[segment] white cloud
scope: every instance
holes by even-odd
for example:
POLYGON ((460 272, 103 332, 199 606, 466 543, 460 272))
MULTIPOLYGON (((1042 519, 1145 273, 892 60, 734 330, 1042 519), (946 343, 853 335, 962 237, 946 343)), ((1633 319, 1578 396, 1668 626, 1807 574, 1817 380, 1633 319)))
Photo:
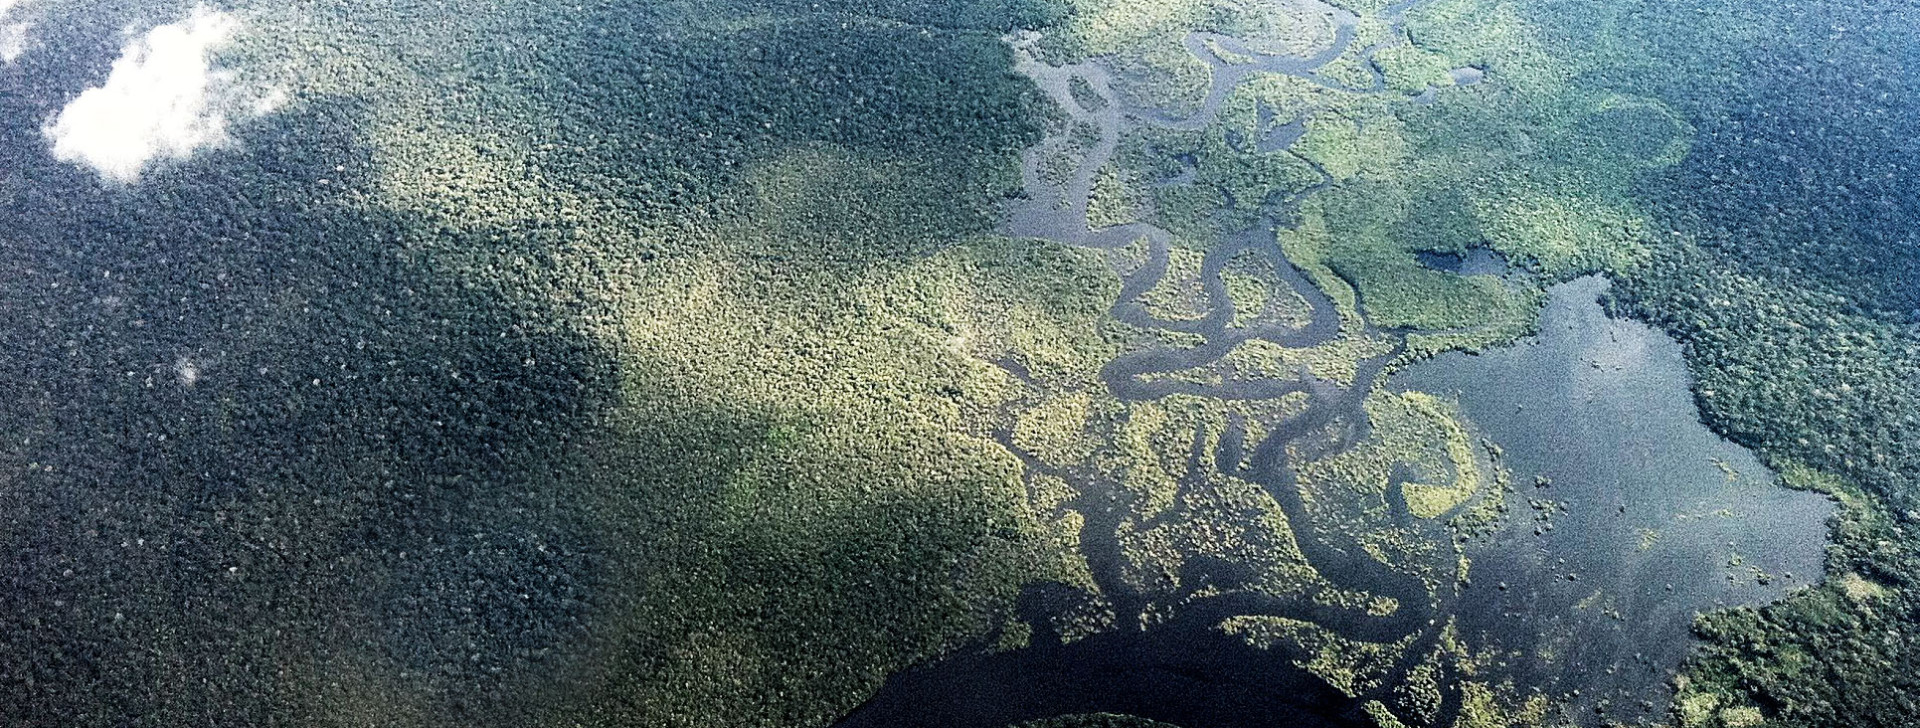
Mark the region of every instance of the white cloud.
POLYGON ((8 22, 10 11, 19 4, 19 0, 0 0, 0 63, 10 64, 23 54, 27 46, 27 36, 32 26, 30 22, 8 22))
MULTIPOLYGON (((31 28, 31 23, 14 23, 0 24, 0 62, 10 64, 21 56, 26 49, 27 41, 27 35, 31 28)), ((0 17, 4 17, 3 8, 0 8, 0 17)))
MULTIPOLYGON (((85 90, 42 129, 57 159, 89 166, 107 180, 134 182, 148 162, 158 158, 184 158, 198 149, 226 141, 227 112, 223 109, 231 100, 232 75, 212 66, 211 52, 232 38, 240 24, 230 15, 200 6, 182 22, 158 26, 128 44, 113 65, 104 86, 85 90)), ((0 0, 0 10, 12 0, 0 0)))

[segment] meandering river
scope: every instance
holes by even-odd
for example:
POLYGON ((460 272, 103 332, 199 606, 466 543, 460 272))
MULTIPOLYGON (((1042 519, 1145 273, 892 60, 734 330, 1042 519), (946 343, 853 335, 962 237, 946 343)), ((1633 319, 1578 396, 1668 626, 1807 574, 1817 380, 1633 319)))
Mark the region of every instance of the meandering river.
MULTIPOLYGON (((1353 639, 1381 642, 1409 639, 1406 655, 1430 654, 1447 620, 1454 617, 1469 643, 1504 655, 1492 671, 1569 699, 1583 715, 1652 716, 1663 684, 1686 650, 1688 621, 1696 610, 1776 599, 1790 586, 1818 579, 1828 504, 1822 497, 1779 489, 1750 453, 1713 435, 1697 419, 1676 344, 1642 325, 1604 318, 1595 300, 1606 284, 1592 277, 1554 287, 1539 336, 1480 356, 1447 354, 1394 374, 1387 386, 1456 396, 1467 419, 1506 451, 1502 461, 1516 473, 1515 513, 1493 535, 1470 545, 1472 583, 1443 604, 1434 604, 1426 584, 1367 555, 1355 535, 1294 528, 1302 555, 1329 581, 1399 602, 1392 614, 1372 615, 1236 591, 1184 601, 1171 619, 1142 628, 1125 619, 1146 601, 1119 578, 1124 559, 1114 533, 1123 517, 1107 483, 1063 471, 1082 494, 1071 506, 1086 517, 1080 540, 1095 578, 1124 625, 1064 644, 1046 628, 1067 588, 1036 584, 1022 596, 1019 615, 1036 628, 1029 647, 1008 651, 970 650, 896 674, 841 726, 933 725, 990 728, 1078 712, 1125 713, 1192 728, 1373 726, 1361 705, 1385 693, 1344 694, 1299 666, 1287 651, 1258 649, 1218 629, 1223 618, 1254 613, 1305 619, 1353 639)), ((1370 427, 1360 403, 1399 350, 1364 361, 1351 384, 1300 376, 1198 383, 1149 375, 1206 366, 1251 338, 1304 348, 1334 339, 1342 324, 1332 302, 1281 256, 1273 237, 1297 201, 1327 186, 1328 179, 1276 203, 1259 224, 1208 249, 1200 270, 1209 313, 1192 320, 1159 320, 1138 301, 1167 274, 1171 233, 1145 222, 1093 229, 1087 216, 1095 179, 1133 124, 1198 130, 1212 123, 1232 89, 1253 73, 1288 73, 1354 93, 1388 93, 1376 67, 1371 88, 1340 87, 1314 73, 1353 45, 1357 17, 1333 10, 1334 42, 1310 57, 1262 55, 1229 35, 1193 33, 1184 45, 1212 69, 1212 84, 1197 111, 1183 117, 1121 104, 1099 59, 1062 67, 1043 64, 1019 41, 1019 67, 1074 121, 1099 131, 1062 185, 1047 182, 1041 166, 1068 141, 1057 136, 1026 155, 1026 200, 1010 209, 1003 233, 1106 250, 1146 241, 1146 263, 1125 272, 1111 315, 1136 327, 1199 337, 1197 346, 1140 348, 1109 362, 1102 374, 1108 389, 1120 400, 1150 400, 1181 393, 1223 400, 1271 399, 1304 393, 1307 409, 1250 444, 1237 428, 1222 435, 1222 467, 1267 489, 1292 524, 1311 521, 1287 461, 1291 453, 1321 456, 1353 446, 1370 427), (1234 312, 1220 275, 1227 259, 1248 252, 1266 257, 1312 312, 1299 326, 1230 327, 1234 312), (1076 100, 1073 86, 1097 96, 1099 104, 1076 100), (1213 47, 1240 56, 1229 63, 1213 47)), ((1502 274, 1505 264, 1482 252, 1458 259, 1427 255, 1425 262, 1466 274, 1502 274)), ((1231 582, 1231 565, 1200 563, 1181 583, 1231 582)), ((1259 143, 1259 152, 1281 152, 1300 137, 1297 124, 1259 143)), ((1448 726, 1459 709, 1458 691, 1448 691, 1432 722, 1448 726)), ((1391 6, 1384 15, 1396 26, 1417 0, 1391 6)), ((1463 82, 1480 82, 1478 69, 1465 69, 1463 82)))

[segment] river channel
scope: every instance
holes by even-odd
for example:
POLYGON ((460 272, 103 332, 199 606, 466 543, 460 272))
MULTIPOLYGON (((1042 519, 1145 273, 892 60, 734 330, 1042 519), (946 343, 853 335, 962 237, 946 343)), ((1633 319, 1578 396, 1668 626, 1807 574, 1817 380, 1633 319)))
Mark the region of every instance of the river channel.
MULTIPOLYGON (((1565 699, 1578 716, 1653 717, 1662 686, 1687 649, 1687 622, 1698 609, 1776 599, 1791 585, 1817 581, 1829 503, 1817 496, 1781 490, 1750 453, 1713 435, 1697 419, 1676 344, 1641 325, 1605 319, 1595 301, 1605 282, 1592 277, 1554 287, 1539 336, 1477 357, 1451 353, 1392 374, 1385 386, 1456 397, 1467 420, 1506 451, 1502 463, 1514 471, 1513 516, 1469 547, 1471 584, 1438 604, 1426 584, 1367 555, 1356 534, 1294 528, 1301 554, 1328 581, 1398 602, 1391 614, 1370 614, 1231 590, 1185 599, 1172 617, 1146 628, 1129 623, 1063 644, 1047 625, 1066 598, 1060 585, 1034 585, 1020 598, 1019 615, 1036 630, 1025 648, 995 652, 982 645, 896 674, 840 726, 939 726, 995 728, 1063 715, 1118 712, 1190 728, 1374 726, 1363 708, 1393 686, 1349 696, 1298 665, 1293 652, 1255 648, 1218 628, 1226 617, 1255 614, 1306 620, 1352 640, 1405 644, 1399 675, 1440 642, 1443 625, 1453 618, 1468 642, 1501 653, 1495 672, 1565 699)), ((1052 98, 1071 121, 1099 130, 1063 183, 1044 179, 1042 163, 1066 141, 1054 137, 1025 157, 1026 199, 1010 208, 1002 233, 1109 251, 1145 241, 1146 261, 1126 271, 1110 314, 1130 326, 1198 338, 1192 347, 1148 346, 1122 355, 1105 366, 1102 379, 1115 398, 1131 402, 1183 394, 1222 400, 1265 400, 1304 395, 1306 408, 1251 443, 1237 427, 1221 436, 1220 469, 1265 488, 1292 524, 1312 520, 1288 459, 1323 457, 1354 446, 1370 427, 1361 403, 1402 349, 1363 361, 1350 385, 1307 375, 1200 383, 1153 375, 1209 365, 1252 338, 1306 348, 1338 337, 1343 324, 1331 301, 1282 256, 1273 238, 1299 200, 1327 186, 1327 180, 1272 204, 1260 223, 1208 248, 1200 271, 1208 315, 1179 321, 1156 318, 1138 300, 1167 274, 1171 233, 1146 222, 1093 229, 1087 218, 1094 181, 1132 125, 1201 130, 1212 123, 1232 89, 1253 73, 1285 73, 1355 93, 1388 93, 1376 68, 1371 88, 1341 87, 1315 74, 1353 46, 1358 17, 1332 9, 1334 43, 1309 57, 1262 55, 1232 36, 1193 32, 1184 46, 1212 69, 1212 84, 1198 110, 1186 117, 1122 106, 1100 59, 1056 67, 1036 60, 1031 38, 1015 41, 1019 69, 1052 98), (1302 324, 1237 327, 1220 272, 1228 259, 1250 252, 1265 257, 1312 311, 1302 324)), ((1146 600, 1120 578, 1124 557, 1114 535, 1125 514, 1099 479, 1064 471, 1081 493, 1071 506, 1085 517, 1080 541, 1096 582, 1121 616, 1137 613, 1146 600)), ((1459 260, 1422 259, 1464 274, 1502 274, 1505 264, 1478 253, 1459 260)), ((1230 584, 1235 577, 1229 564, 1190 563, 1180 583, 1230 584)), ((1450 726, 1461 710, 1458 691, 1446 691, 1429 724, 1450 726)), ((1281 152, 1300 136, 1297 123, 1258 143, 1261 152, 1281 152)), ((1383 14, 1397 29, 1414 0, 1393 5, 1383 14)))

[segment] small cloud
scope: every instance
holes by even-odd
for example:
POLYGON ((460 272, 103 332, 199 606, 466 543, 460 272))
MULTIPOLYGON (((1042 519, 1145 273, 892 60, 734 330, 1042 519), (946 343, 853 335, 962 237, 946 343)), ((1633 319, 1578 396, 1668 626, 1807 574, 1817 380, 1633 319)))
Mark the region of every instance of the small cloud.
POLYGON ((177 359, 174 366, 174 370, 178 381, 184 387, 193 387, 201 377, 202 370, 199 364, 184 356, 177 359))
POLYGON ((288 93, 284 87, 272 87, 258 93, 248 106, 253 116, 263 116, 278 110, 286 104, 288 99, 288 93))
POLYGON ((10 64, 19 58, 26 50, 28 34, 31 29, 31 23, 14 23, 0 24, 0 62, 10 64))
POLYGON ((20 4, 19 0, 0 0, 0 63, 10 64, 23 54, 27 46, 28 34, 33 26, 30 22, 11 20, 12 10, 20 4))
POLYGON ((158 26, 128 44, 114 63, 104 85, 84 91, 42 129, 57 159, 90 166, 104 178, 125 183, 134 182, 148 162, 158 158, 184 158, 199 149, 226 141, 227 111, 233 75, 212 66, 212 51, 232 39, 240 24, 230 15, 200 6, 181 22, 158 26))

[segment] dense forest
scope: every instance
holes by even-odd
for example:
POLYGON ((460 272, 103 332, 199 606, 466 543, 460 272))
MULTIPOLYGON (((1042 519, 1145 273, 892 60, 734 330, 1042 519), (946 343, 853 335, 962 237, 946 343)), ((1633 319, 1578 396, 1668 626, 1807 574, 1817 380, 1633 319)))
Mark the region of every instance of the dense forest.
MULTIPOLYGON (((1644 218, 1645 261, 1604 267, 1620 281, 1613 310, 1663 326, 1684 343, 1701 410, 1709 425, 1772 461, 1789 485, 1833 493, 1840 501, 1826 583, 1777 605, 1706 614, 1697 626, 1708 645, 1679 678, 1675 720, 1682 725, 1905 725, 1916 695, 1913 571, 1916 541, 1911 522, 1920 467, 1910 449, 1920 419, 1920 312, 1915 305, 1914 183, 1920 164, 1911 140, 1920 115, 1903 83, 1914 73, 1913 7, 1815 3, 1768 7, 1716 2, 1673 4, 1617 3, 1597 12, 1589 3, 1517 3, 1539 36, 1535 42, 1576 60, 1559 81, 1593 92, 1641 95, 1669 105, 1691 129, 1691 147, 1678 165, 1635 173, 1623 193, 1644 218)), ((1582 138, 1563 159, 1595 160, 1594 142, 1617 146, 1646 125, 1614 126, 1596 118, 1574 126, 1582 138)), ((1415 26, 1414 42, 1445 50, 1457 41, 1415 26)), ((1504 59, 1488 56, 1490 77, 1499 77, 1504 59)))
POLYGON ((1620 309, 1664 325, 1687 343, 1702 411, 1712 425, 1774 459, 1797 486, 1834 490, 1846 508, 1836 525, 1827 585, 1779 605, 1710 615, 1699 626, 1710 645, 1689 674, 1680 713, 1696 712, 1727 693, 1751 698, 1772 725, 1904 726, 1920 690, 1912 668, 1920 658, 1920 632, 1915 631, 1916 502, 1920 463, 1910 445, 1920 433, 1920 270, 1913 225, 1920 201, 1912 192, 1920 174, 1913 133, 1920 125, 1920 108, 1902 86, 1916 72, 1912 6, 1847 6, 1821 3, 1782 10, 1779 37, 1734 56, 1743 81, 1725 98, 1695 112, 1700 133, 1688 161, 1641 193, 1666 228, 1696 244, 1669 250, 1645 274, 1629 278, 1620 309))
POLYGON ((823 9, 806 3, 492 4, 462 12, 436 4, 233 7, 257 32, 225 52, 248 82, 264 56, 292 99, 283 112, 236 120, 229 143, 120 184, 48 157, 40 127, 64 102, 105 79, 127 28, 184 18, 186 4, 46 3, 33 50, 0 71, 4 294, 4 589, 0 589, 0 722, 17 726, 243 724, 522 725, 560 719, 636 725, 818 725, 849 708, 887 672, 971 636, 1018 583, 1045 575, 1030 521, 1010 494, 1012 464, 953 423, 997 396, 948 342, 962 326, 991 348, 1009 308, 1042 321, 1074 320, 1105 281, 1071 254, 981 239, 1043 117, 997 34, 1048 11, 942 3, 823 9))
MULTIPOLYGON (((105 83, 134 34, 196 13, 192 3, 23 0, 0 13, 33 21, 26 50, 0 67, 0 594, 0 722, 9 725, 827 725, 860 705, 892 674, 943 655, 1024 640, 1013 613, 1023 588, 1040 582, 1089 588, 1065 632, 1118 625, 1080 550, 1072 487, 1037 470, 1120 472, 1122 507, 1161 512, 1123 540, 1130 582, 1149 592, 1195 555, 1260 564, 1276 593, 1318 584, 1284 518, 1231 478, 1183 491, 1172 475, 1238 423, 1289 416, 1298 403, 1116 402, 1101 367, 1131 349, 1193 342, 1115 323, 1116 297, 1135 294, 1154 317, 1204 319, 1206 255, 1287 203, 1274 248, 1338 309, 1340 337, 1311 350, 1242 346, 1189 380, 1307 367, 1349 385, 1372 363, 1498 345, 1527 332, 1546 284, 1593 272, 1615 279, 1610 312, 1656 324, 1684 343, 1704 421, 1767 459, 1786 482, 1839 500, 1826 581, 1773 605, 1709 612, 1696 623, 1703 646, 1676 678, 1671 721, 1686 728, 1908 725, 1920 684, 1920 351, 1920 166, 1915 9, 1907 4, 1442 0, 1408 6, 1341 1, 1361 39, 1312 75, 1248 75, 1208 126, 1128 132, 1095 191, 1101 223, 1150 222, 1172 232, 1162 286, 1131 292, 1124 280, 1147 256, 994 234, 1022 187, 1021 157, 1048 139, 1088 140, 1017 65, 1009 34, 1037 31, 1042 62, 1108 64, 1115 102, 1076 86, 1082 106, 1121 102, 1181 119, 1209 93, 1209 71, 1182 42, 1195 30, 1249 39, 1237 53, 1309 53, 1333 43, 1332 12, 1282 2, 1047 0, 674 1, 217 3, 245 28, 218 56, 233 85, 279 104, 232 116, 221 142, 117 181, 49 153, 50 121, 79 94, 105 83), (1449 273, 1420 261, 1496 249, 1518 269, 1505 279, 1449 273), (1239 507, 1259 517, 1262 542, 1214 528, 1239 507), (1298 138, 1284 154, 1258 148, 1284 127, 1298 138)), ((1365 401, 1381 432, 1304 478, 1403 487, 1405 462, 1490 488, 1499 470, 1442 404, 1387 394, 1365 401)), ((1260 260, 1235 258, 1221 275, 1234 327, 1312 317, 1260 260)), ((1543 725, 1522 685, 1447 691, 1460 726, 1543 725)), ((1368 543, 1439 595, 1467 562, 1425 541, 1368 543)), ((1365 683, 1375 663, 1325 647, 1320 671, 1365 683)), ((1459 509, 1469 496, 1417 482, 1422 519, 1459 509)), ((1154 726, 1144 719, 1088 713, 1028 726, 1154 726)), ((1434 665, 1468 656, 1436 627, 1421 633, 1434 665)), ((1367 691, 1439 704, 1440 687, 1368 686, 1367 691)))

